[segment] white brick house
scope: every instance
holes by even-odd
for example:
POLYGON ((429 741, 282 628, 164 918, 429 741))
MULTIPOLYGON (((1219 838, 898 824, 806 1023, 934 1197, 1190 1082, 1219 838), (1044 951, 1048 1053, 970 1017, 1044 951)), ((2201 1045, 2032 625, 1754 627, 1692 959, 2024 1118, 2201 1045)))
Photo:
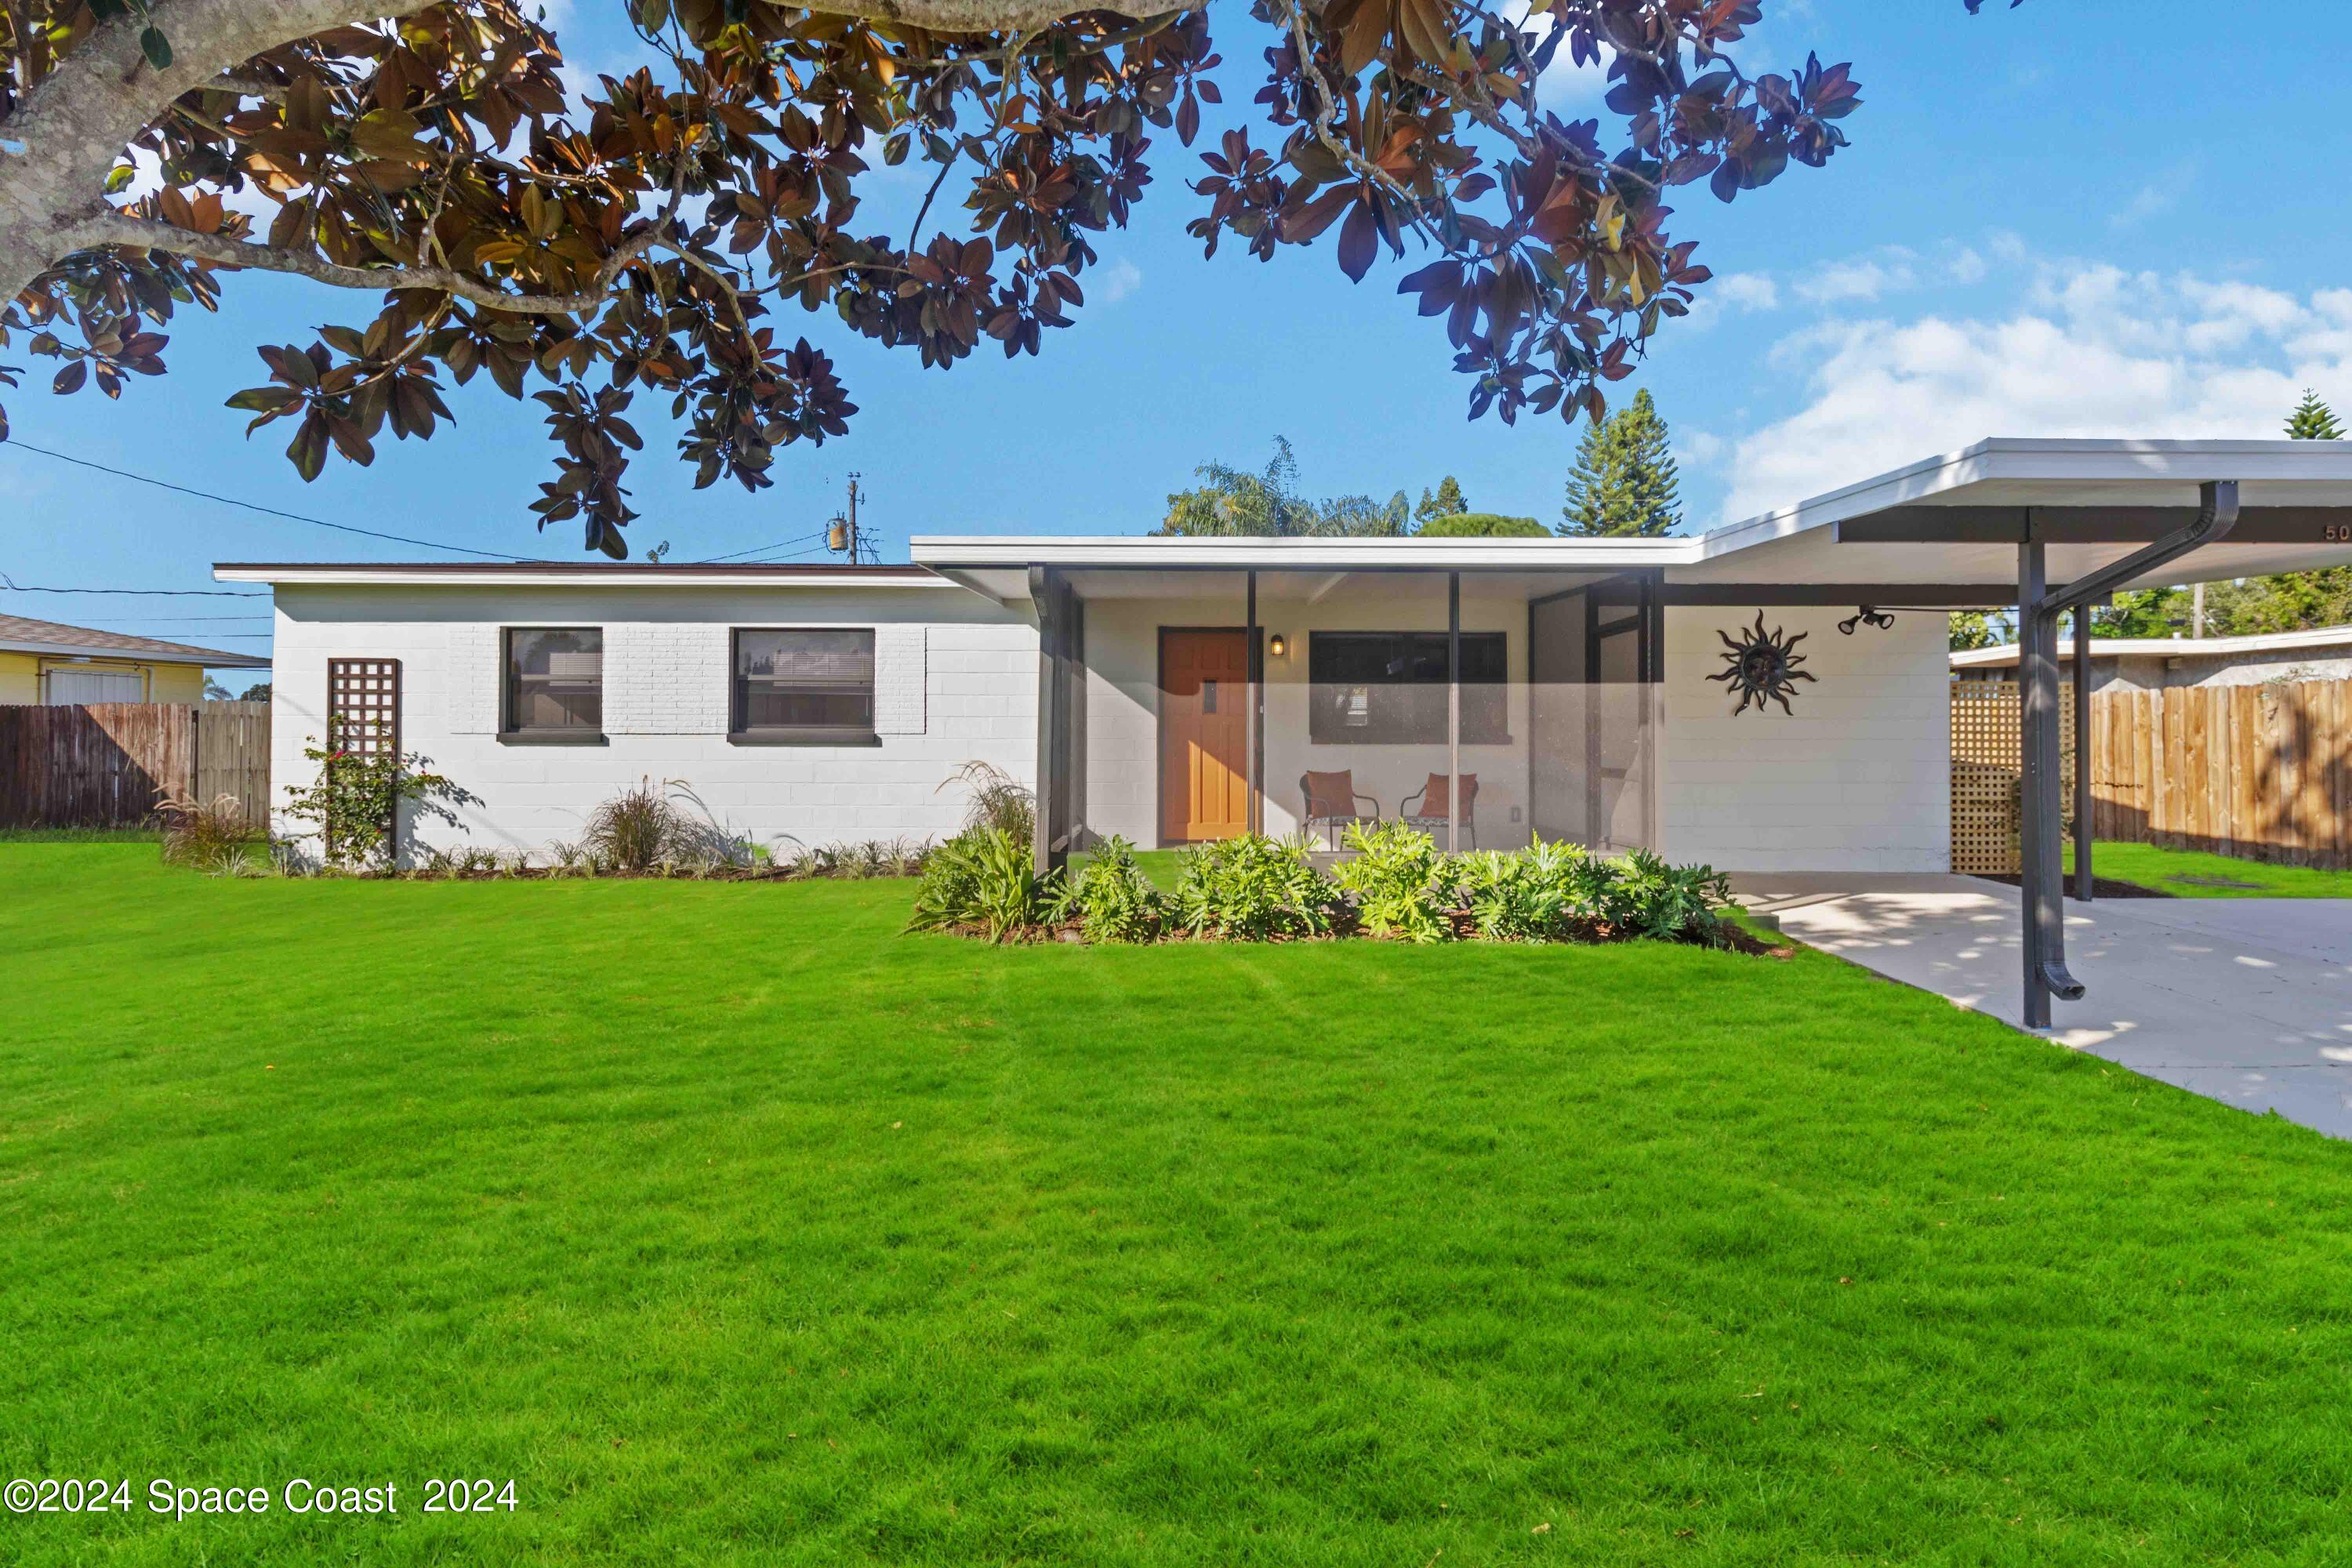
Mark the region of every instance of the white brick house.
POLYGON ((2237 479, 2247 508, 2233 534, 2163 563, 2167 583, 2352 562, 2352 457, 2315 443, 1990 441, 1706 536, 1656 539, 1408 540, 918 537, 908 567, 657 564, 221 565, 215 575, 276 589, 274 793, 306 778, 305 742, 326 734, 330 703, 391 715, 400 741, 477 797, 453 826, 420 824, 409 841, 533 850, 575 837, 595 804, 645 779, 684 782, 727 824, 764 842, 941 837, 956 828, 965 802, 943 784, 961 763, 984 760, 1038 788, 1044 860, 1116 833, 1149 847, 1256 830, 1338 836, 1344 818, 1412 816, 1463 847, 1558 837, 1746 871, 1935 872, 1948 868, 1948 608, 2006 605, 2126 562, 2196 515, 2203 480, 2237 479), (1739 704, 1726 651, 1760 633, 1801 657, 1772 700, 1739 704))

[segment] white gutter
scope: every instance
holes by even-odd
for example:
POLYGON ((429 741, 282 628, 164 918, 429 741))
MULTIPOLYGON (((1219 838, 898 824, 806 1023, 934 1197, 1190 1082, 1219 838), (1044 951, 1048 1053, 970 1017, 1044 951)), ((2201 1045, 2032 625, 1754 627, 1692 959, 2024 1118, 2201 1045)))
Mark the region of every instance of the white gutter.
POLYGON ((1168 568, 1246 570, 1349 571, 1380 567, 1408 570, 1522 569, 1612 572, 1692 563, 1701 558, 1697 539, 1470 538, 1466 539, 1280 537, 1028 536, 929 536, 909 540, 910 559, 936 570, 1026 568, 1033 565, 1077 569, 1168 568))
POLYGON ((387 566, 216 566, 213 574, 215 581, 277 585, 488 587, 545 587, 593 589, 617 586, 771 588, 835 588, 953 589, 958 585, 934 574, 873 573, 778 573, 731 569, 719 564, 703 571, 677 566, 635 571, 625 565, 571 571, 542 571, 525 565, 457 570, 387 566))

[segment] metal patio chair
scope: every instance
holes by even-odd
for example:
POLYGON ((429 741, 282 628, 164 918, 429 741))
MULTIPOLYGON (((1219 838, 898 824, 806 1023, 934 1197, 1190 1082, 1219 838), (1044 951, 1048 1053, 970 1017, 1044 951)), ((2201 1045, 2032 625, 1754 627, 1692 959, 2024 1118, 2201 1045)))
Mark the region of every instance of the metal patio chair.
POLYGON ((1308 834, 1322 830, 1330 847, 1339 847, 1339 837, 1349 824, 1359 822, 1378 823, 1381 807, 1378 800, 1353 788, 1351 769, 1333 772, 1308 772, 1302 774, 1299 784, 1305 805, 1302 826, 1308 834), (1369 814, 1358 808, 1366 803, 1371 806, 1369 814))
MULTIPOLYGON (((1400 816, 1411 826, 1442 839, 1449 820, 1448 774, 1432 773, 1421 791, 1404 798, 1400 806, 1400 816)), ((1479 787, 1476 774, 1461 774, 1462 786, 1461 818, 1469 848, 1476 848, 1475 806, 1479 787)))

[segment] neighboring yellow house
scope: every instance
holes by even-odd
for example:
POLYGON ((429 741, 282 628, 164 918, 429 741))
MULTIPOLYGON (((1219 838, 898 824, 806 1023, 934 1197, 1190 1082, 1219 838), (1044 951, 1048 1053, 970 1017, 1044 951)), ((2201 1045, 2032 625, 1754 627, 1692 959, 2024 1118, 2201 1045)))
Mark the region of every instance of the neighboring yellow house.
POLYGON ((198 702, 203 700, 206 669, 267 670, 269 658, 0 614, 0 705, 57 705, 106 702, 198 702))

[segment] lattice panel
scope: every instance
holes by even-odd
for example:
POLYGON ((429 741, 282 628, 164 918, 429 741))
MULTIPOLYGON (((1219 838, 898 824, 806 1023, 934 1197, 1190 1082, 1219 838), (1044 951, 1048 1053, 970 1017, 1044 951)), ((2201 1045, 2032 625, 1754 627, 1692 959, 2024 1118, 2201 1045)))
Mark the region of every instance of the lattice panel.
MULTIPOLYGON (((2015 683, 1958 682, 1951 685, 1951 869, 1963 874, 2016 875, 2021 871, 2020 817, 2021 724, 2019 688, 2015 683)), ((2071 822, 2074 721, 2071 682, 2060 686, 2062 804, 2071 822)))
POLYGON ((398 659, 334 658, 328 662, 328 724, 331 745, 360 756, 398 752, 401 665, 398 659))
MULTIPOLYGON (((327 724, 330 746, 361 757, 399 754, 401 663, 398 659, 334 658, 329 660, 327 724)), ((388 846, 396 854, 398 846, 397 813, 384 825, 388 846)), ((331 857, 339 847, 331 841, 327 847, 331 857)))

